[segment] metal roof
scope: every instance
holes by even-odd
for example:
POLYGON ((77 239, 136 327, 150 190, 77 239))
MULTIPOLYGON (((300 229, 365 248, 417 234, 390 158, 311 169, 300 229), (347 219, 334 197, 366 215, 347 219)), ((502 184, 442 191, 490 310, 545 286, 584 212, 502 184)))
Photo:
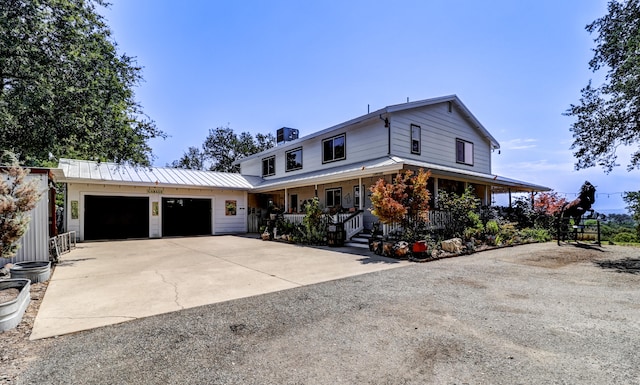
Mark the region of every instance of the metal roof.
POLYGON ((203 187, 248 190, 252 188, 252 184, 242 174, 160 167, 137 167, 112 163, 67 159, 61 159, 57 168, 62 172, 56 172, 57 180, 63 182, 78 182, 132 185, 167 186, 178 187, 203 187))
POLYGON ((398 161, 388 156, 380 158, 315 171, 293 175, 275 179, 261 179, 261 183, 254 184, 254 191, 259 192, 273 191, 274 189, 299 187, 311 184, 329 183, 346 179, 390 171, 396 171, 398 168, 398 161))
POLYGON ((311 184, 329 183, 350 178, 356 178, 400 170, 406 165, 430 170, 438 176, 445 176, 485 183, 506 191, 510 190, 514 192, 525 191, 549 191, 550 188, 496 175, 475 172, 419 161, 405 159, 393 156, 383 157, 363 162, 355 163, 333 168, 294 175, 281 178, 264 180, 258 184, 254 184, 254 191, 259 192, 273 191, 275 189, 299 187, 311 184))
POLYGON ((61 159, 56 174, 58 182, 76 182, 133 185, 218 188, 247 190, 253 192, 266 192, 279 189, 299 187, 314 184, 328 183, 348 179, 394 172, 408 166, 423 168, 439 176, 446 176, 485 183, 506 191, 510 189, 512 192, 525 191, 549 191, 550 188, 496 175, 482 173, 392 156, 387 156, 379 158, 311 172, 298 174, 275 179, 265 179, 255 176, 244 176, 240 174, 172 168, 155 167, 149 168, 79 160, 61 159))

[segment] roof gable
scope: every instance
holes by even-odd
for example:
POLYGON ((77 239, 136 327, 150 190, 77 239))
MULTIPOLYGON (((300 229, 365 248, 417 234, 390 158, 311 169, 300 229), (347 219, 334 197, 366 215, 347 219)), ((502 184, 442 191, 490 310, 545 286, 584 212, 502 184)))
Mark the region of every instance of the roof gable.
POLYGON ((256 154, 238 160, 233 164, 238 164, 251 159, 268 156, 274 153, 299 146, 302 142, 322 136, 360 123, 372 119, 378 119, 384 114, 398 112, 437 104, 445 102, 452 102, 455 106, 469 122, 473 128, 479 131, 489 142, 492 148, 498 149, 500 146, 498 142, 462 102, 455 94, 445 96, 392 105, 383 108, 316 132, 300 138, 296 140, 277 146, 256 154))

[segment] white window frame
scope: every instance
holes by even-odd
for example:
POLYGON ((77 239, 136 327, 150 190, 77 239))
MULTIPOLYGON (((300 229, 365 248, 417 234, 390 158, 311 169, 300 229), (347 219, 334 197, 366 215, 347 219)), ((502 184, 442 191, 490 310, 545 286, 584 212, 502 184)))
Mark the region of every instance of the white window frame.
POLYGON ((421 153, 421 126, 415 124, 411 124, 410 127, 410 139, 411 153, 413 154, 420 155, 421 153))
POLYGON ((322 164, 346 159, 346 134, 344 133, 339 135, 338 135, 322 140, 322 164), (339 158, 335 158, 335 140, 342 137, 343 143, 343 156, 339 158), (332 158, 327 160, 325 152, 325 143, 331 141, 332 153, 332 158))
POLYGON ((462 139, 456 138, 456 150, 455 148, 456 155, 456 163, 468 165, 473 166, 474 164, 473 160, 474 158, 474 147, 473 143, 462 139))
POLYGON ((300 170, 303 168, 303 164, 302 159, 303 154, 302 147, 298 147, 298 148, 287 151, 286 150, 285 157, 285 172, 300 170), (300 150, 300 163, 299 161, 300 166, 298 167, 293 168, 289 168, 289 162, 288 158, 290 153, 296 152, 300 150))
POLYGON ((325 189, 325 207, 329 207, 342 206, 342 189, 343 188, 339 187, 337 188, 333 188, 325 189), (332 199, 331 206, 329 203, 329 195, 330 193, 332 197, 331 201, 332 199), (336 197, 336 193, 338 194, 337 197, 339 201, 340 202, 335 203, 336 197))
POLYGON ((276 174, 275 159, 275 155, 273 156, 267 157, 262 159, 262 177, 272 176, 276 174), (272 162, 271 168, 269 164, 267 164, 267 169, 272 169, 272 171, 270 174, 269 172, 265 173, 265 162, 272 162))

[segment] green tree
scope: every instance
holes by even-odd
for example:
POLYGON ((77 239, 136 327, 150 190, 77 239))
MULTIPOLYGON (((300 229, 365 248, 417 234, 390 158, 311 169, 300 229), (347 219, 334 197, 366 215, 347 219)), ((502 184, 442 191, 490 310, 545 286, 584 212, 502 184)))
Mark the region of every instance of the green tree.
MULTIPOLYGON (((578 105, 571 105, 565 114, 578 119, 571 125, 574 141, 571 148, 576 150, 574 155, 577 159, 576 169, 590 168, 597 165, 603 167, 608 174, 617 164, 616 150, 620 146, 636 146, 640 139, 640 63, 640 7, 639 0, 628 0, 622 1, 610 0, 608 4, 608 14, 585 26, 588 33, 596 33, 594 55, 589 64, 590 69, 595 72, 601 69, 607 69, 605 80, 601 86, 595 88, 590 81, 586 87, 582 89, 582 96, 578 105)), ((633 153, 627 169, 640 168, 640 148, 633 153)))
POLYGON ((635 220, 636 226, 636 230, 638 238, 640 238, 640 191, 635 192, 625 192, 623 198, 625 202, 628 205, 627 208, 632 214, 633 219, 635 220))
POLYGON ((239 165, 233 165, 236 161, 275 146, 276 140, 272 134, 256 134, 255 138, 248 132, 243 132, 238 135, 230 127, 219 127, 215 129, 211 129, 201 148, 195 147, 190 147, 179 160, 173 161, 170 166, 180 168, 226 172, 239 172, 239 165))
POLYGON ((0 160, 0 257, 5 258, 10 258, 14 256, 19 246, 18 242, 28 229, 28 224, 30 220, 29 212, 36 207, 37 203, 40 198, 40 194, 37 190, 37 186, 35 181, 30 182, 26 180, 29 171, 19 166, 18 161, 14 154, 4 151, 0 160))
POLYGON ((118 54, 115 42, 111 40, 111 31, 96 10, 96 6, 107 6, 104 0, 1 0, 0 5, 0 148, 12 149, 24 164, 45 165, 51 158, 67 157, 150 165, 153 155, 147 140, 158 137, 167 137, 143 112, 140 104, 135 101, 133 88, 142 80, 141 69, 132 57, 118 54))

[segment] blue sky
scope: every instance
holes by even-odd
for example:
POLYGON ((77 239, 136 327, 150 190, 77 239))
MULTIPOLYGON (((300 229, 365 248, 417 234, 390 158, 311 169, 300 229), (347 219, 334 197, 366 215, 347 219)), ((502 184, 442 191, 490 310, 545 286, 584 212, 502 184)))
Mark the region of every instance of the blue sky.
POLYGON ((145 111, 171 138, 151 141, 158 167, 178 159, 189 146, 200 146, 211 128, 229 125, 235 132, 268 133, 284 126, 298 128, 303 136, 367 113, 367 105, 373 110, 389 105, 452 94, 456 94, 501 144, 501 154, 493 153, 493 173, 547 186, 572 198, 586 179, 597 186, 596 210, 624 209, 621 192, 640 190, 639 171, 626 172, 629 149, 619 150, 621 167, 607 175, 599 167, 575 172, 570 128, 572 118, 561 115, 573 103, 578 103, 581 89, 591 78, 598 85, 604 74, 593 74, 588 68, 594 38, 585 31, 585 25, 606 13, 606 0, 470 1, 431 0, 413 1, 303 1, 111 0, 111 7, 99 10, 106 18, 121 53, 136 57, 146 79, 136 90, 136 97, 145 111))

